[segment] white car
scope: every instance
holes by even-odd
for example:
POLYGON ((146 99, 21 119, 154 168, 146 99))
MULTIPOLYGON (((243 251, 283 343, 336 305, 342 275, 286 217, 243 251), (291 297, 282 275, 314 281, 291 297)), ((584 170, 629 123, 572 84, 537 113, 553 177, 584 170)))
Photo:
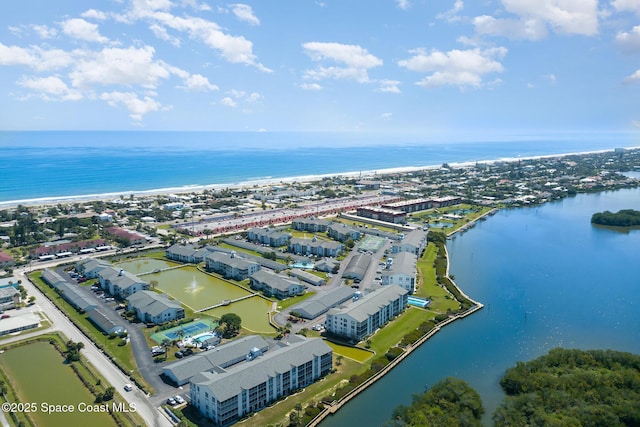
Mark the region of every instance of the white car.
POLYGON ((178 403, 176 404, 181 404, 185 403, 185 401, 181 396, 177 395, 172 398, 178 403))
POLYGON ((125 384, 124 386, 124 390, 128 392, 128 391, 132 391, 133 390, 133 386, 130 384, 125 384))

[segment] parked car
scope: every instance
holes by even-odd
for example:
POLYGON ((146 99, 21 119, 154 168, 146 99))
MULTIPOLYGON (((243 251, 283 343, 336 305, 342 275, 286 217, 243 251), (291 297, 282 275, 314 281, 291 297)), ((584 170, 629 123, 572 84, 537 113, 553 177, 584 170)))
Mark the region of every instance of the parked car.
POLYGON ((175 398, 173 399, 178 403, 176 404, 181 404, 185 403, 185 401, 181 396, 177 395, 173 397, 175 398))
POLYGON ((168 402, 166 403, 172 406, 174 406, 178 403, 176 401, 173 397, 169 397, 166 402, 168 402))
POLYGON ((179 358, 183 358, 184 356, 183 351, 179 350, 180 351, 175 352, 175 357, 179 358))
POLYGON ((193 350, 190 348, 186 348, 182 350, 183 357, 184 356, 188 356, 192 354, 193 354, 193 350))
POLYGON ((2 314, 2 316, 0 318, 3 319, 10 318, 10 315, 8 314, 2 314))

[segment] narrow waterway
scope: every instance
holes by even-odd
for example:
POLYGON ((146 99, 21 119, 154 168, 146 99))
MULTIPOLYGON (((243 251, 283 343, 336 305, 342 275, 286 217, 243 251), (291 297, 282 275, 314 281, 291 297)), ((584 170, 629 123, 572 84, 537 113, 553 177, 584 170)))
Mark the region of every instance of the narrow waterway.
POLYGON ((447 327, 413 353, 406 361, 323 423, 322 427, 362 425, 379 426, 389 420, 395 407, 400 404, 410 404, 412 395, 448 376, 461 377, 480 393, 486 410, 485 425, 491 425, 491 415, 503 397, 498 381, 506 369, 519 361, 532 359, 556 347, 591 349, 603 347, 640 354, 640 229, 623 232, 590 225, 590 218, 593 213, 606 210, 615 211, 628 208, 640 210, 640 189, 582 195, 537 207, 503 210, 448 242, 452 271, 459 286, 469 295, 485 305, 484 309, 472 316, 447 327))

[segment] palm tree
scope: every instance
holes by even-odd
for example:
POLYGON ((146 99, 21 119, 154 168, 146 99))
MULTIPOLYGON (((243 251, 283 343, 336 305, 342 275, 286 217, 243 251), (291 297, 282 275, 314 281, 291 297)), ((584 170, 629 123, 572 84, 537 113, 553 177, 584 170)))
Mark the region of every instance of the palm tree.
POLYGON ((164 359, 166 360, 168 356, 168 352, 170 347, 171 347, 171 342, 169 339, 165 338, 162 342, 162 346, 165 351, 164 355, 164 359))

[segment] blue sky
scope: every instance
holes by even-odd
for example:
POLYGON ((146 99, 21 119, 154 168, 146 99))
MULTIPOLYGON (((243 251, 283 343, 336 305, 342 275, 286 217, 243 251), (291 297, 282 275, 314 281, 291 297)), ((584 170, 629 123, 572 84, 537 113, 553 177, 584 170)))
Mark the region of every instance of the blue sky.
POLYGON ((0 17, 0 130, 127 130, 322 131, 413 133, 446 138, 455 135, 529 135, 583 132, 634 132, 640 128, 640 0, 263 0, 238 3, 200 0, 27 0, 6 5, 0 17))

